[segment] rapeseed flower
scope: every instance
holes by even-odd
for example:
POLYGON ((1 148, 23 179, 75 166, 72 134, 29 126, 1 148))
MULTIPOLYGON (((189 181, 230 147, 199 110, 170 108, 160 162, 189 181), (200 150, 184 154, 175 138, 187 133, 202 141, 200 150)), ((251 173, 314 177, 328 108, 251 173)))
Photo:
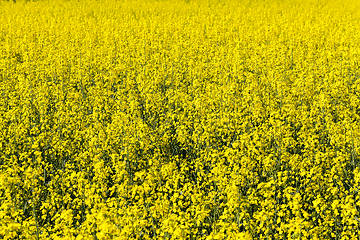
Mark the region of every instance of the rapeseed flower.
POLYGON ((215 1, 211 0, 173 1, 59 1, 0 1, 0 208, 0 238, 9 239, 296 239, 355 239, 359 234, 359 136, 359 30, 359 3, 353 0, 333 1, 316 0, 296 1, 215 1))

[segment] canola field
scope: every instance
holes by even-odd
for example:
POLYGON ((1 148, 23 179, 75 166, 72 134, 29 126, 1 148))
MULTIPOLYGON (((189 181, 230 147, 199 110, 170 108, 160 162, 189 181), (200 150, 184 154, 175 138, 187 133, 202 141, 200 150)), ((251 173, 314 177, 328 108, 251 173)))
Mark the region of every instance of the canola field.
POLYGON ((302 239, 360 239, 360 196, 360 2, 355 0, 131 0, 24 1, 0 1, 0 239, 7 239, 302 239))

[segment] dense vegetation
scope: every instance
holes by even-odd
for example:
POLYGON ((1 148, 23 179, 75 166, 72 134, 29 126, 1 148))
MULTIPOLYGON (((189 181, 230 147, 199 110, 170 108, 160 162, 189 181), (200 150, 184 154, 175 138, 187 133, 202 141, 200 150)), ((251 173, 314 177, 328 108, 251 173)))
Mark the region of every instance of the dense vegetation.
POLYGON ((82 1, 0 1, 0 238, 9 239, 358 239, 360 219, 359 213, 360 81, 360 2, 347 0, 328 1, 322 0, 249 0, 135 1, 86 0, 82 1))

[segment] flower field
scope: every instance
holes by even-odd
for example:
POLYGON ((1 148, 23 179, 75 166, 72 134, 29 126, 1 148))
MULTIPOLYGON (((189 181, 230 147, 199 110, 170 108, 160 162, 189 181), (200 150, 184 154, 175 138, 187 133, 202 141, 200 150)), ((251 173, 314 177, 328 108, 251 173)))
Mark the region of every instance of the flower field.
POLYGON ((315 239, 360 239, 360 2, 355 0, 80 0, 0 1, 0 239, 315 239))

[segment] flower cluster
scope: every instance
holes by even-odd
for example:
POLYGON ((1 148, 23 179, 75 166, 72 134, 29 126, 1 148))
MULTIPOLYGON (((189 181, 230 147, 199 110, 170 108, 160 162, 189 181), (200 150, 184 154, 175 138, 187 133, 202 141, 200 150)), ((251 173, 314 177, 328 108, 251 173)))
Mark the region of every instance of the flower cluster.
POLYGON ((357 239, 360 234, 360 63, 360 2, 355 0, 182 0, 168 1, 164 0, 5 1, 0 0, 0 239, 278 239, 357 239))

